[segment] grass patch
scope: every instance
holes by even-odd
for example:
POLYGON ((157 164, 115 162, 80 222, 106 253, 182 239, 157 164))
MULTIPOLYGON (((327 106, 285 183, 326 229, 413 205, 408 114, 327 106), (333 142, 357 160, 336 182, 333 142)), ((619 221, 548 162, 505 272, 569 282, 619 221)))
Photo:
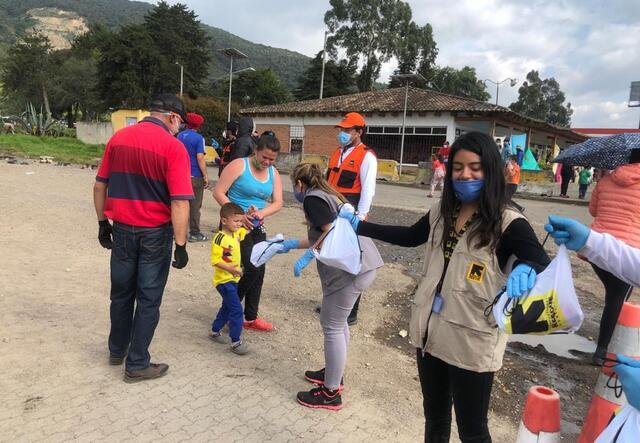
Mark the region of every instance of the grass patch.
POLYGON ((37 158, 40 156, 49 156, 53 157, 55 162, 85 164, 91 164, 95 165, 101 158, 104 151, 104 145, 92 144, 86 144, 75 138, 67 137, 42 137, 20 134, 14 135, 4 134, 0 136, 0 153, 26 157, 31 158, 37 158))

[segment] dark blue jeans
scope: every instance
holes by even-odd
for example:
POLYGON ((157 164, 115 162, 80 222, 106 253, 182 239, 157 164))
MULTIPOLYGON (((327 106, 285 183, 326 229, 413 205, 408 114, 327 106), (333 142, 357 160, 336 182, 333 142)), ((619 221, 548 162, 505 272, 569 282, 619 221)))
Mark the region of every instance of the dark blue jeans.
POLYGON ((222 305, 218 312, 216 317, 212 324, 212 332, 218 332, 223 328, 225 324, 229 323, 229 334, 231 339, 234 343, 239 341, 243 326, 243 308, 238 295, 237 283, 233 282, 229 282, 215 286, 222 297, 222 305))
POLYGON ((150 360, 148 349, 159 320, 159 310, 169 271, 172 249, 172 228, 170 224, 155 228, 146 228, 114 223, 113 230, 113 247, 111 255, 111 303, 110 307, 111 327, 109 338, 109 349, 112 355, 121 356, 127 354, 126 369, 130 371, 144 369, 149 366, 150 360))

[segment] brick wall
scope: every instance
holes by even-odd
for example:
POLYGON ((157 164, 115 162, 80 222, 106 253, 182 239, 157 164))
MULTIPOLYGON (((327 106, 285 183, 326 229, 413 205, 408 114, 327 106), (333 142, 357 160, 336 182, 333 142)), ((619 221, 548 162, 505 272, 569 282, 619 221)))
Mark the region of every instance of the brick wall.
POLYGON ((307 125, 305 128, 304 151, 306 154, 315 153, 330 156, 338 146, 338 143, 336 139, 337 130, 335 127, 328 125, 307 125))
POLYGON ((289 144, 290 126, 282 124, 259 124, 255 126, 259 135, 264 131, 269 130, 273 131, 276 135, 281 144, 281 152, 289 152, 289 144))

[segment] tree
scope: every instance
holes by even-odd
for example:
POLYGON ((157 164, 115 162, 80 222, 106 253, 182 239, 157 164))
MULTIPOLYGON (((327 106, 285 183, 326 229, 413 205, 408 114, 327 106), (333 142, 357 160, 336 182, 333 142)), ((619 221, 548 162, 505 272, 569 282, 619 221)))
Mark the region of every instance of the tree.
MULTIPOLYGON (((219 140, 227 120, 227 102, 220 99, 212 97, 200 97, 196 99, 187 98, 184 99, 187 109, 191 112, 195 112, 203 116, 205 120, 199 131, 205 138, 208 145, 212 137, 219 140)), ((238 108, 232 106, 232 116, 237 114, 238 108)))
POLYGON ((181 4, 170 6, 165 2, 161 2, 146 15, 144 24, 125 26, 117 34, 105 34, 97 48, 99 53, 98 72, 99 77, 98 86, 101 98, 111 107, 128 106, 142 107, 146 106, 151 95, 164 92, 178 93, 180 85, 180 68, 177 63, 184 65, 184 91, 190 95, 197 95, 201 89, 201 85, 207 74, 210 56, 208 50, 208 39, 202 29, 196 15, 181 4))
POLYGON ((332 35, 327 40, 327 51, 336 58, 338 46, 345 49, 347 58, 362 61, 363 65, 357 79, 357 84, 360 91, 367 91, 372 89, 374 82, 378 77, 382 63, 388 61, 397 51, 401 37, 397 31, 399 29, 409 29, 412 15, 410 6, 405 2, 398 0, 330 0, 331 9, 326 12, 324 21, 332 35))
MULTIPOLYGON (((232 88, 232 101, 239 104, 243 107, 250 106, 259 106, 283 103, 290 99, 289 92, 272 69, 261 69, 251 72, 243 72, 234 78, 232 88)), ((228 97, 228 77, 219 81, 218 97, 228 97)))
MULTIPOLYGON (((356 66, 343 59, 336 63, 334 60, 327 60, 325 64, 325 69, 323 93, 323 97, 330 97, 352 93, 355 89, 355 80, 356 66)), ((319 96, 319 91, 322 74, 322 50, 312 60, 308 68, 298 80, 298 86, 294 92, 295 97, 300 100, 317 99, 319 96)))
POLYGON ((459 70, 448 66, 446 67, 435 67, 430 78, 428 78, 431 87, 435 90, 439 92, 475 99, 481 101, 486 101, 490 98, 490 94, 486 90, 486 85, 477 78, 475 68, 465 66, 459 70))
POLYGON ((560 85, 553 77, 542 80, 539 75, 538 71, 532 70, 526 75, 526 80, 519 89, 519 96, 518 100, 509 106, 511 110, 525 115, 529 117, 541 120, 558 126, 569 127, 571 122, 571 117, 573 110, 570 103, 564 104, 565 100, 565 95, 560 89, 560 85))
POLYGON ((49 100, 49 92, 52 82, 52 73, 51 44, 46 36, 36 31, 27 34, 13 46, 9 48, 5 61, 5 65, 2 74, 3 91, 5 95, 12 95, 15 103, 23 109, 28 103, 43 104, 46 116, 51 116, 51 111, 49 100))
MULTIPOLYGON (((416 72, 422 75, 426 79, 430 79, 433 75, 435 62, 438 52, 431 25, 427 24, 422 27, 417 26, 414 22, 409 22, 405 28, 399 31, 400 36, 399 45, 396 49, 396 57, 398 60, 398 66, 394 73, 397 74, 408 74, 416 72)), ((404 82, 392 79, 390 83, 390 87, 404 86, 404 82)), ((410 84, 420 87, 424 87, 424 82, 418 82, 410 81, 410 84)))
POLYGON ((158 71, 163 64, 162 57, 147 30, 143 25, 131 25, 122 28, 117 34, 113 34, 102 42, 100 49, 100 58, 98 64, 98 83, 97 87, 100 96, 108 107, 119 107, 123 106, 137 108, 146 106, 152 94, 156 92, 157 83, 156 76, 158 71))
POLYGON ((154 92, 174 92, 179 90, 179 75, 180 69, 176 62, 184 66, 184 90, 190 94, 198 94, 201 90, 201 85, 208 73, 208 65, 211 57, 208 46, 209 39, 198 20, 196 14, 185 5, 180 3, 170 6, 164 1, 160 1, 145 17, 145 27, 149 33, 159 55, 159 63, 153 85, 154 92))

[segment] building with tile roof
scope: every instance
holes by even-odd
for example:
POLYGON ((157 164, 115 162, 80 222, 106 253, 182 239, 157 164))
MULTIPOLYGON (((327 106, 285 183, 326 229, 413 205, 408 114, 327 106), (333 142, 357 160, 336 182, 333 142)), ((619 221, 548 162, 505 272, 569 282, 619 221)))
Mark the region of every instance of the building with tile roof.
MULTIPOLYGON (((366 134, 363 139, 364 143, 376 150, 379 158, 400 160, 400 149, 405 93, 405 87, 400 87, 326 98, 242 109, 241 114, 253 117, 259 131, 268 129, 273 130, 281 141, 284 151, 309 153, 329 155, 337 146, 335 125, 346 112, 360 112, 367 122, 366 134)), ((403 164, 415 164, 421 161, 430 161, 430 155, 433 149, 442 145, 447 140, 451 142, 462 133, 474 130, 484 131, 501 140, 513 134, 527 134, 527 144, 539 155, 547 155, 555 144, 561 147, 587 140, 585 135, 541 121, 523 116, 504 107, 485 102, 424 89, 409 87, 407 95, 407 112, 405 126, 405 143, 403 164)))

